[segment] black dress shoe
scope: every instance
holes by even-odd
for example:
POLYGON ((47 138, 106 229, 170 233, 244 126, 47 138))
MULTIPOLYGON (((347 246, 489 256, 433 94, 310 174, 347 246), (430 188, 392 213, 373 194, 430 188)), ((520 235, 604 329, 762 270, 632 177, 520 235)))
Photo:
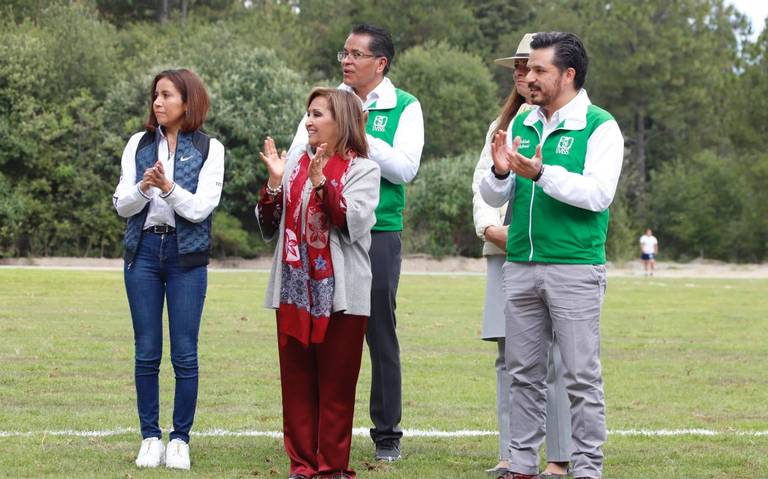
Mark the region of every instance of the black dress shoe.
POLYGON ((379 461, 393 462, 401 459, 401 455, 400 450, 398 446, 393 444, 382 445, 376 444, 375 459, 379 461))

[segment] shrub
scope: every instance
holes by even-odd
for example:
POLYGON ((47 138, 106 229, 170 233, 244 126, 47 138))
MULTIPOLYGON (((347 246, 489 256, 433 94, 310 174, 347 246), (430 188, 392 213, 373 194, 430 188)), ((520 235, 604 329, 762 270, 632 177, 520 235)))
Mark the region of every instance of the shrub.
POLYGON ((257 239, 255 235, 248 233, 242 226, 241 222, 235 217, 223 211, 214 212, 212 234, 212 252, 214 257, 221 258, 229 256, 251 257, 255 256, 262 251, 271 250, 272 246, 266 247, 261 244, 256 243, 257 239))
POLYGON ((749 254, 742 219, 748 210, 748 200, 751 195, 744 176, 738 173, 738 165, 733 158, 722 158, 711 151, 705 150, 689 159, 677 159, 667 163, 651 175, 650 207, 654 233, 659 238, 660 248, 667 247, 673 257, 703 257, 726 260, 738 260, 749 254))
POLYGON ((406 225, 404 235, 406 253, 426 253, 438 257, 449 255, 479 256, 482 250, 482 244, 475 235, 472 216, 472 192, 471 187, 472 177, 478 157, 474 152, 457 156, 442 158, 422 164, 418 176, 408 188, 405 216, 406 225))
POLYGON ((471 148, 481 149, 488 124, 496 114, 496 87, 487 68, 479 57, 462 51, 443 43, 430 43, 406 50, 391 72, 395 85, 415 95, 420 100, 425 120, 425 144, 423 154, 424 159, 459 155, 471 148))

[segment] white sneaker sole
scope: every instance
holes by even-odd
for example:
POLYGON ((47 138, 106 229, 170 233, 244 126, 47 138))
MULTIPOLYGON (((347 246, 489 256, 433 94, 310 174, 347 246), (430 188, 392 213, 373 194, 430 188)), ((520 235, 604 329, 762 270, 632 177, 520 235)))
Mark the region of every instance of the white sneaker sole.
POLYGON ((149 463, 145 463, 136 458, 135 462, 136 466, 140 468, 155 468, 159 467, 163 465, 165 458, 163 454, 160 458, 159 462, 156 464, 149 463))

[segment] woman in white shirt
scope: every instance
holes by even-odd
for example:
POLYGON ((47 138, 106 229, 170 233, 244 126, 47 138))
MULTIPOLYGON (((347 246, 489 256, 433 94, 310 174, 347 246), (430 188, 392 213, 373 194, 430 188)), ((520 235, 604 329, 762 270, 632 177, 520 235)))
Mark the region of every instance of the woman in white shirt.
POLYGON ((211 245, 212 213, 221 198, 224 170, 224 146, 200 130, 208 112, 209 100, 203 83, 192 71, 180 69, 160 72, 152 82, 150 106, 145 130, 132 136, 124 151, 121 163, 121 177, 112 200, 119 215, 126 218, 124 279, 133 323, 135 346, 135 377, 138 413, 143 440, 135 463, 140 467, 156 467, 164 463, 169 468, 190 469, 189 434, 194 418, 198 389, 198 335, 207 286, 207 267, 211 245), (168 308, 171 360, 176 377, 172 432, 166 449, 163 444, 159 424, 159 370, 162 354, 162 328, 163 305, 167 301, 168 308))

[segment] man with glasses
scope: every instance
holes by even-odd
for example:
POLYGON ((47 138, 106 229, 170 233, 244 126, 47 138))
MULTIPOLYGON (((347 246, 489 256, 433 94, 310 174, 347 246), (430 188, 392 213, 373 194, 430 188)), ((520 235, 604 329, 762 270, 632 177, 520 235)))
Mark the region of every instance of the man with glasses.
MULTIPOLYGON (((377 222, 372 231, 372 244, 369 252, 372 272, 371 310, 367 328, 366 337, 371 356, 372 374, 370 413, 374 427, 369 431, 376 446, 376 460, 393 461, 400 459, 400 440, 402 433, 399 426, 402 407, 400 353, 396 330, 396 294, 399 281, 401 260, 401 235, 405 202, 405 184, 411 181, 417 173, 424 141, 423 117, 420 104, 414 96, 395 87, 386 76, 396 53, 390 34, 386 30, 363 23, 352 29, 337 57, 342 67, 343 83, 338 87, 357 94, 368 114, 367 133, 370 159, 377 163, 381 170, 380 201, 375 213, 377 222)), ((307 134, 302 120, 290 149, 307 143, 307 134)))

